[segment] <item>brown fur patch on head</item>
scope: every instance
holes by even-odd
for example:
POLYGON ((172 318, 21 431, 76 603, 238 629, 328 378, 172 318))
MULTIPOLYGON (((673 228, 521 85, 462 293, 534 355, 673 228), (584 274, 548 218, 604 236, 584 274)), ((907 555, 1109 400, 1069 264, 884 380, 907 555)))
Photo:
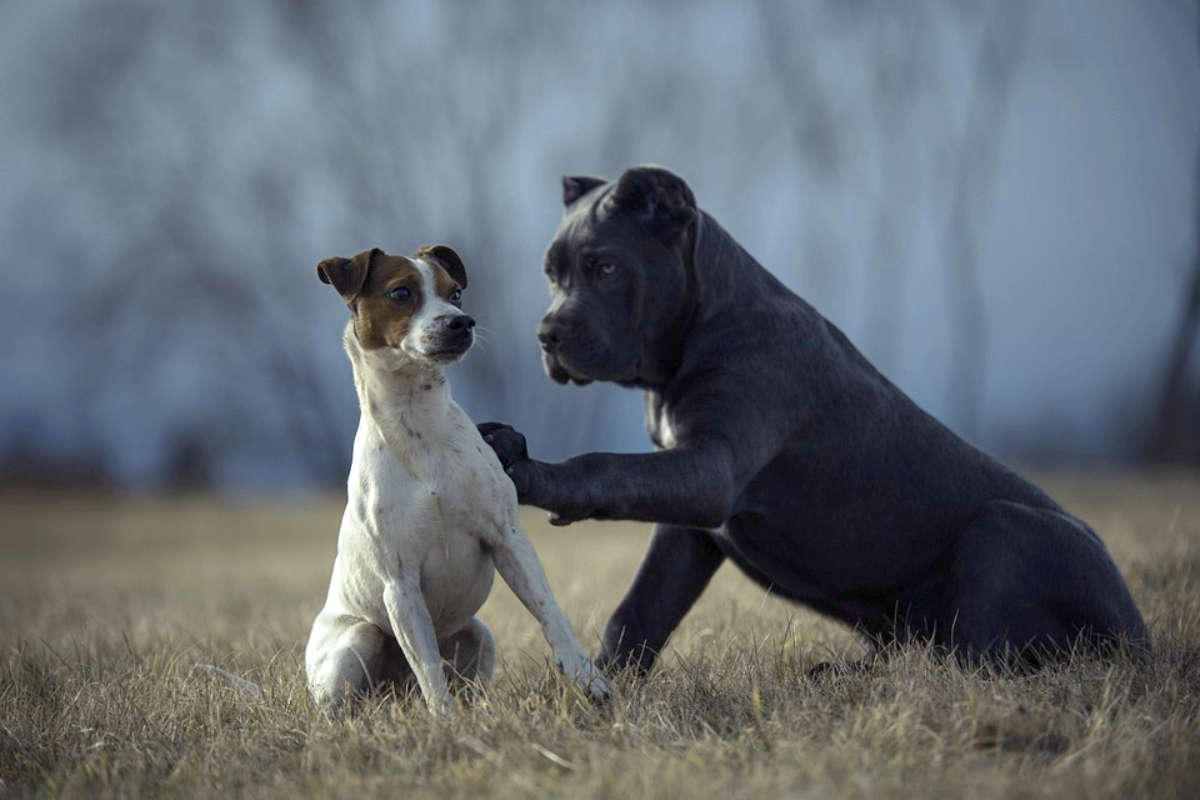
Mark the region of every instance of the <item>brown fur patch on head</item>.
POLYGON ((430 263, 432 273, 435 280, 435 290, 438 295, 443 298, 447 298, 456 288, 460 288, 458 283, 439 263, 430 263))
POLYGON ((383 347, 398 347, 408 333, 411 321, 423 305, 423 278, 416 266, 408 258, 378 252, 371 262, 371 268, 359 293, 354 307, 355 331, 361 346, 367 350, 383 347), (409 289, 407 299, 398 299, 389 295, 401 287, 409 289))

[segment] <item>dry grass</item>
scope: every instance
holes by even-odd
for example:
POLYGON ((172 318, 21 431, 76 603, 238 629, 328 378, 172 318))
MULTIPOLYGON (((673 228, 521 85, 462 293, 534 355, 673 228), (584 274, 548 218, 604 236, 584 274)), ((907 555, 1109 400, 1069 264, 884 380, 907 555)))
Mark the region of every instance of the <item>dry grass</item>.
MULTIPOLYGON (((546 649, 532 620, 500 583, 482 614, 497 634, 501 661, 496 680, 450 724, 435 723, 417 702, 380 699, 344 722, 324 719, 310 705, 303 683, 302 648, 310 621, 323 599, 340 510, 338 500, 238 505, 201 498, 150 499, 37 495, 0 497, 0 795, 332 796, 757 798, 770 797, 1194 797, 1200 795, 1200 479, 1057 479, 1048 485, 1063 502, 1095 524, 1125 571, 1159 645, 1149 667, 1081 662, 1030 677, 972 674, 909 649, 867 674, 805 680, 805 670, 822 660, 860 655, 847 631, 761 593, 727 566, 682 627, 658 670, 646 682, 618 681, 612 707, 599 711, 579 702, 550 674, 546 649), (266 697, 253 699, 193 668, 205 660, 262 683, 266 697)), ((589 524, 554 531, 532 513, 525 518, 559 598, 587 643, 592 645, 640 557, 647 529, 638 526, 589 524)))

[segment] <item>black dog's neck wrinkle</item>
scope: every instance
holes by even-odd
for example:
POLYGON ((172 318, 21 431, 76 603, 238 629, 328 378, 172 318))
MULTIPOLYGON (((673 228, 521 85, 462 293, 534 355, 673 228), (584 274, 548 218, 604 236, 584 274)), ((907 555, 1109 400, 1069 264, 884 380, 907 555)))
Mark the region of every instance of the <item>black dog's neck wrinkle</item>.
POLYGON ((620 384, 645 389, 661 389, 675 379, 683 362, 688 342, 697 326, 719 327, 719 319, 738 321, 766 299, 788 291, 723 229, 715 218, 700 210, 695 221, 686 232, 682 245, 685 280, 684 298, 675 317, 666 328, 663 336, 652 345, 653 368, 643 367, 639 380, 620 384))
POLYGON ((698 297, 695 258, 694 256, 700 222, 699 218, 683 233, 682 256, 685 281, 683 299, 675 316, 667 325, 662 335, 652 346, 654 362, 652 371, 643 368, 643 381, 640 388, 661 387, 673 380, 679 369, 686 344, 698 314, 698 297))
POLYGON ((705 320, 731 312, 743 314, 763 299, 786 292, 786 288, 728 234, 714 218, 701 210, 696 226, 696 238, 691 250, 693 261, 692 270, 696 283, 696 306, 699 320, 705 320))
POLYGON ((743 326, 767 305, 773 305, 780 297, 788 297, 793 302, 804 304, 744 249, 707 213, 700 210, 696 220, 689 228, 682 243, 686 285, 684 299, 673 321, 666 327, 664 335, 651 346, 650 353, 654 360, 652 368, 643 367, 638 380, 618 384, 648 390, 661 390, 676 380, 685 361, 688 345, 697 328, 735 330, 743 326))

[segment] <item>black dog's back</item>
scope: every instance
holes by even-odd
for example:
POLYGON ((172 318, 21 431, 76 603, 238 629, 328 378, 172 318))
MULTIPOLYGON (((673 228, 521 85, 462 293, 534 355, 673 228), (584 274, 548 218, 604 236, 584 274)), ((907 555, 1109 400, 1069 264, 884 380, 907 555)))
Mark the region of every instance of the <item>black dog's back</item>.
MULTIPOLYGON (((959 437, 927 413, 880 373, 830 321, 769 275, 710 218, 703 215, 701 247, 719 250, 723 258, 709 267, 741 275, 740 287, 759 290, 759 298, 741 305, 753 307, 759 330, 787 332, 771 341, 770 361, 763 368, 788 371, 788 402, 805 411, 778 454, 739 493, 728 523, 714 535, 726 553, 750 574, 784 594, 884 638, 915 632, 925 632, 939 643, 979 651, 1049 640, 1062 645, 1083 631, 1123 635, 1139 643, 1148 640, 1145 628, 1123 581, 1094 532, 1068 514, 1039 488, 959 437), (994 583, 975 575, 958 589, 948 588, 959 563, 999 575, 1002 586, 1026 588, 1007 600, 979 588, 994 583), (995 607, 980 606, 981 591, 995 607), (1087 590, 1074 591, 1082 579, 1087 590)), ((718 354, 727 359, 742 346, 736 338, 725 338, 718 354)), ((741 397, 759 402, 768 389, 745 384, 741 397)), ((687 360, 678 380, 686 381, 687 360)))
MULTIPOLYGON (((743 486, 726 526, 712 534, 724 553, 761 584, 885 640, 920 633, 944 645, 979 653, 1055 645, 1066 651, 1081 633, 1145 644, 1149 637, 1126 586, 1094 531, 1070 515, 1039 488, 962 439, 924 411, 878 371, 830 321, 774 279, 706 215, 703 236, 717 238, 723 258, 714 268, 742 275, 741 287, 760 288, 753 319, 761 330, 789 332, 775 339, 767 368, 789 371, 789 401, 805 412, 775 458, 743 486), (744 279, 761 270, 760 279, 744 279)), ((726 360, 745 345, 726 337, 716 353, 726 360)), ((759 403, 769 389, 745 384, 741 397, 759 403)), ((686 386, 688 362, 676 380, 686 386)))

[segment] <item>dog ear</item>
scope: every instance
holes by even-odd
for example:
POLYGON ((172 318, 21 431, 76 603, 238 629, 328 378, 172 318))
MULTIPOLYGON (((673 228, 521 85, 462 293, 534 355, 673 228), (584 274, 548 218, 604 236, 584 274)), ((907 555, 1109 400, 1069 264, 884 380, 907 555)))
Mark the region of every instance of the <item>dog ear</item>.
POLYGON ((443 267, 450 276, 456 281, 460 288, 467 288, 467 276, 465 266, 456 252, 450 247, 443 245, 434 245, 421 248, 414 254, 417 258, 433 260, 443 267))
POLYGON ((662 167, 644 166, 629 169, 620 177, 615 188, 604 201, 604 212, 608 214, 625 213, 640 216, 644 224, 665 244, 671 244, 698 215, 694 195, 683 179, 662 167))
POLYGON ((376 248, 359 254, 352 259, 337 257, 322 260, 317 267, 318 278, 324 283, 332 285, 349 305, 357 296, 365 282, 370 269, 371 261, 376 254, 382 254, 381 249, 376 248))
POLYGON ((581 176, 564 176, 562 180, 563 196, 563 205, 569 207, 582 196, 599 186, 604 185, 607 181, 600 178, 581 176))

